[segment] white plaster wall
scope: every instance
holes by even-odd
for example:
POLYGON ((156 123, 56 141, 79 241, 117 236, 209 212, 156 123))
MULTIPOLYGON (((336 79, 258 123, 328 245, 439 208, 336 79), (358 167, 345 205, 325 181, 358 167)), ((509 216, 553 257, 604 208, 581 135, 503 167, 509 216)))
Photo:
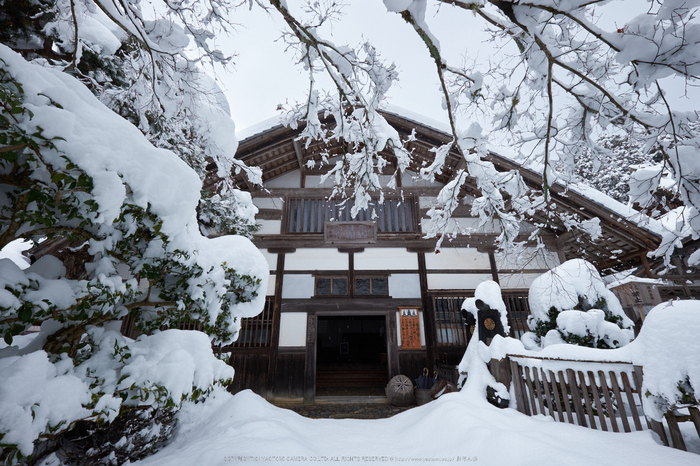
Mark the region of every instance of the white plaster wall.
POLYGON ((282 210, 284 203, 281 198, 275 198, 257 197, 253 199, 253 204, 261 209, 265 209, 282 210))
POLYGON ((418 314, 419 316, 420 339, 421 347, 425 347, 426 343, 425 342, 425 333, 423 316, 423 312, 421 311, 420 310, 418 314))
POLYGON ((502 289, 528 289, 532 283, 540 274, 534 273, 518 273, 516 274, 499 274, 499 279, 500 285, 502 289))
POLYGON ((274 253, 269 253, 267 249, 260 249, 260 251, 263 255, 268 263, 268 267, 270 271, 275 271, 277 266, 277 260, 278 254, 274 253))
POLYGON ((532 247, 524 248, 523 254, 510 254, 496 253, 496 262, 498 269, 550 269, 555 267, 560 264, 559 257, 556 251, 551 251, 544 249, 539 249, 532 247))
POLYGON ((397 340, 397 347, 401 349, 401 339, 400 320, 400 311, 396 311, 396 318, 397 326, 396 324, 397 340))
POLYGON ((308 249, 298 249, 293 253, 285 255, 285 270, 347 270, 349 265, 349 257, 347 253, 340 253, 334 248, 312 248, 308 249))
POLYGON ((380 175, 379 177, 380 185, 383 186, 388 186, 390 182, 394 179, 394 176, 392 175, 380 175))
POLYGON ((265 184, 266 187, 271 188, 299 188, 300 186, 301 174, 300 170, 295 170, 279 176, 267 181, 265 184))
POLYGON ((306 347, 306 337, 307 313, 303 312, 286 312, 280 314, 280 324, 279 347, 306 347))
POLYGON ((270 275, 269 278, 268 283, 268 287, 266 292, 266 296, 274 296, 275 292, 276 276, 274 275, 270 275))
POLYGON ((255 234, 257 235, 270 234, 281 234, 281 220, 257 220, 261 227, 255 234))
POLYGON ((423 197, 419 197, 419 207, 422 209, 433 207, 434 203, 435 203, 436 199, 435 197, 425 197, 421 196, 423 197))
POLYGON ((490 269, 490 264, 488 254, 479 252, 476 248, 442 248, 439 254, 433 253, 426 253, 426 269, 490 269))
POLYGON ((492 280, 492 274, 427 274, 428 285, 428 289, 433 290, 447 289, 454 290, 469 290, 474 289, 482 282, 488 280, 492 280))
POLYGON ((420 282, 420 278, 418 274, 391 274, 388 278, 388 287, 389 295, 393 298, 421 298, 420 282))
POLYGON ((375 270, 406 269, 417 270, 418 266, 417 253, 408 253, 405 249, 397 248, 367 248, 361 253, 354 254, 354 264, 355 270, 375 270))
MULTIPOLYGON (((454 217, 449 219, 447 229, 448 232, 455 231, 471 231, 479 233, 500 233, 501 227, 495 222, 488 222, 483 227, 479 227, 479 219, 475 217, 454 217)), ((423 234, 428 232, 427 223, 428 219, 421 219, 421 226, 423 234)))
POLYGON ((402 175, 402 187, 434 187, 441 188, 443 184, 433 180, 426 180, 420 177, 414 172, 406 170, 402 175))
POLYGON ((520 224, 520 232, 523 233, 529 233, 535 231, 537 227, 534 225, 528 222, 522 221, 520 224))
POLYGON ((308 299, 314 296, 314 289, 315 281, 313 276, 304 274, 300 275, 293 274, 291 275, 284 275, 282 289, 282 299, 308 299))
POLYGON ((334 177, 332 176, 328 177, 322 184, 321 182, 322 176, 314 175, 306 175, 305 186, 307 188, 330 188, 334 186, 334 177))

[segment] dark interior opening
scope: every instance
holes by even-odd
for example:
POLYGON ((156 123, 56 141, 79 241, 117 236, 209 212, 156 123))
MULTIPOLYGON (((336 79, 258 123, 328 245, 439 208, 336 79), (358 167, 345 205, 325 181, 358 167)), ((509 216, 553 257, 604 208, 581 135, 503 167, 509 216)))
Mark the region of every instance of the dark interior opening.
POLYGON ((388 381, 387 366, 386 317, 381 316, 318 316, 317 353, 317 375, 316 379, 317 395, 330 394, 339 394, 337 389, 368 387, 383 388, 388 381), (329 389, 335 389, 330 393, 323 393, 329 389))

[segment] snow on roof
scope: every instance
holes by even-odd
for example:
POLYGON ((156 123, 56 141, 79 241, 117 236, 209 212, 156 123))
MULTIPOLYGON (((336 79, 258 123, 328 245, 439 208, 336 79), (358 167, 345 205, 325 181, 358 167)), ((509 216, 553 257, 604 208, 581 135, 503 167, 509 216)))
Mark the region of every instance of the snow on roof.
POLYGON ((616 288, 630 283, 641 284, 659 285, 663 285, 667 283, 667 281, 663 279, 658 279, 639 277, 630 274, 626 277, 622 279, 613 281, 607 284, 608 289, 616 288))
MULTIPOLYGON (((622 203, 594 188, 581 183, 569 183, 565 185, 558 181, 556 183, 568 190, 577 194, 593 202, 610 211, 621 219, 625 219, 654 234, 662 236, 667 230, 660 221, 649 217, 635 210, 630 206, 622 203)), ((387 105, 383 108, 384 112, 396 116, 442 133, 449 137, 451 133, 450 125, 395 105, 387 105)), ((240 142, 281 126, 281 116, 278 115, 267 119, 257 124, 244 129, 235 134, 240 142)), ((502 148, 495 148, 489 145, 488 150, 497 156, 515 163, 519 166, 529 169, 536 173, 541 173, 542 169, 537 162, 531 161, 527 162, 521 157, 502 148)), ((615 220, 612 215, 610 220, 615 220)))
POLYGON ((245 140, 261 134, 278 127, 282 126, 281 121, 281 115, 276 115, 266 119, 256 124, 243 129, 236 132, 236 138, 238 139, 239 143, 245 140))
POLYGON ((565 186, 569 190, 607 209, 622 218, 636 224, 640 227, 660 236, 662 236, 666 231, 661 222, 633 209, 630 205, 626 205, 605 194, 590 186, 580 183, 571 183, 565 186))

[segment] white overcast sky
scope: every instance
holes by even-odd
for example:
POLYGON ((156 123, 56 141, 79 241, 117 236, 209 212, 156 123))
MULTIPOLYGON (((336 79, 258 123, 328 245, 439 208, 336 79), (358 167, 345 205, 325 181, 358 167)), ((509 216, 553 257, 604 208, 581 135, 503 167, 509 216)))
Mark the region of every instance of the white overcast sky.
MULTIPOLYGON (((308 90, 308 74, 295 63, 293 54, 285 51, 285 45, 280 38, 281 31, 285 26, 279 14, 273 11, 268 14, 256 6, 251 11, 244 9, 237 10, 235 21, 240 25, 235 35, 217 44, 228 53, 236 52, 235 65, 228 71, 217 73, 219 85, 223 88, 230 104, 232 117, 239 131, 275 116, 278 103, 304 101, 308 90)), ((395 63, 399 69, 399 81, 389 93, 389 103, 446 123, 447 118, 441 104, 441 97, 433 63, 426 48, 412 28, 395 13, 388 13, 381 0, 355 0, 344 9, 345 15, 333 25, 331 37, 327 29, 320 32, 337 45, 357 46, 366 38, 378 49, 385 60, 395 63)), ((441 51, 451 65, 461 65, 465 58, 484 62, 497 56, 487 34, 483 32, 485 23, 468 12, 444 5, 439 11, 430 1, 426 19, 432 32, 441 42, 441 51)), ((600 25, 606 28, 621 26, 633 15, 644 11, 646 0, 619 0, 604 8, 600 25)), ((684 98, 680 104, 683 109, 697 108, 696 103, 684 98)), ((290 8, 302 2, 289 0, 290 8)))

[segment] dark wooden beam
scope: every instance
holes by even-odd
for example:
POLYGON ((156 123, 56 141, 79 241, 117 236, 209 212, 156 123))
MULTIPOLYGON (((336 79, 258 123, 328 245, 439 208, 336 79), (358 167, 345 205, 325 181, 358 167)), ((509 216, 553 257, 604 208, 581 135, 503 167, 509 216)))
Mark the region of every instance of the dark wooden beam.
POLYGON ((285 262, 285 253, 278 253, 275 274, 275 282, 274 293, 272 326, 270 342, 270 357, 268 371, 268 393, 274 397, 277 364, 277 360, 279 344, 279 337, 280 317, 283 282, 285 262))
POLYGON ((305 189, 305 182, 306 168, 304 163, 302 151, 303 150, 299 141, 295 139, 293 142, 293 145, 298 165, 301 172, 301 183, 300 187, 305 189))
POLYGON ((492 277, 495 282, 500 284, 499 276, 496 262, 495 255, 493 252, 489 252, 488 254, 491 270, 492 277))
POLYGON ((307 313, 307 336, 306 341, 305 364, 304 389, 303 396, 304 400, 304 404, 314 404, 315 400, 315 391, 316 387, 315 383, 316 373, 316 349, 317 327, 317 316, 313 313, 307 313))
POLYGON ((276 247, 270 247, 272 248, 267 248, 268 252, 272 254, 281 254, 292 253, 296 252, 296 248, 283 247, 279 247, 275 248, 276 247))
POLYGON ((426 264, 425 253, 418 252, 417 255, 418 263, 419 279, 421 290, 421 296, 426 344, 427 360, 428 368, 430 373, 435 372, 436 352, 436 339, 435 316, 431 301, 428 294, 427 268, 426 264))
MULTIPOLYGON (((284 234, 280 235, 255 235, 253 242, 258 248, 267 249, 300 248, 327 248, 328 244, 324 243, 322 234, 284 234)), ((371 244, 363 244, 362 248, 369 249, 376 247, 392 247, 416 250, 425 250, 434 249, 437 239, 425 239, 419 234, 379 234, 377 243, 371 244)), ((473 234, 468 236, 460 236, 443 243, 442 249, 465 247, 477 248, 484 247, 496 247, 495 241, 499 235, 495 234, 473 234)), ((529 237, 528 233, 518 236, 517 241, 527 241, 529 237)), ((354 247, 352 244, 340 245, 334 244, 335 248, 354 247)))

